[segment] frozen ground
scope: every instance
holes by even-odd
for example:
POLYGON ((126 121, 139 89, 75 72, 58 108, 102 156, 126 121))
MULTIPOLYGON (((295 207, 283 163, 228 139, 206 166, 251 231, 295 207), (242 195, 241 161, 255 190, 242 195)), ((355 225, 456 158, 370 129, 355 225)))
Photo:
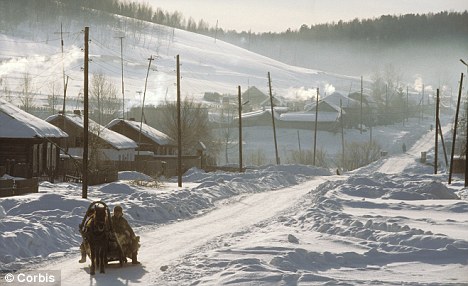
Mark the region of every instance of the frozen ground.
POLYGON ((0 199, 1 212, 0 261, 3 269, 38 269, 61 270, 63 285, 75 285, 80 281, 95 285, 349 285, 468 285, 468 191, 464 189, 462 179, 456 177, 452 185, 447 185, 447 174, 433 175, 433 167, 419 162, 419 153, 425 149, 431 157, 432 131, 413 144, 407 153, 382 159, 364 168, 339 176, 333 175, 327 170, 297 165, 270 166, 242 173, 204 173, 198 170, 191 170, 184 176, 184 188, 178 189, 174 182, 165 182, 159 186, 143 186, 136 173, 122 173, 120 181, 90 188, 90 200, 80 199, 80 185, 65 183, 56 184, 42 183, 39 194, 0 199), (129 220, 141 237, 140 266, 110 266, 105 274, 98 274, 90 279, 88 264, 78 264, 78 246, 81 239, 76 229, 89 202, 100 198, 110 205, 122 204, 129 220))

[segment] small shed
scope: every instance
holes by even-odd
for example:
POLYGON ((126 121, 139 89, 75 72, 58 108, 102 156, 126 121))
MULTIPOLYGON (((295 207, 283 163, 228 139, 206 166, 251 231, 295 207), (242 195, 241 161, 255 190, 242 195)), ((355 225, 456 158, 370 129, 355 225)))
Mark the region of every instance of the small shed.
POLYGON ((12 176, 28 178, 44 176, 51 177, 55 175, 59 161, 60 150, 56 147, 68 137, 67 133, 53 125, 20 109, 7 101, 0 99, 0 166, 4 166, 6 173, 12 176))

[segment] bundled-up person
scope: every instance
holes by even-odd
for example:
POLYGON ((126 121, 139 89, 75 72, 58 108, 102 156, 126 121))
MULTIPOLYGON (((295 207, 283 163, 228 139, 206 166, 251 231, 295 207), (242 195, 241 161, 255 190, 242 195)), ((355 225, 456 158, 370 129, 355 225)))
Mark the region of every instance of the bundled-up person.
POLYGON ((113 214, 111 218, 112 224, 113 229, 120 243, 124 249, 129 249, 131 252, 132 264, 139 264, 137 257, 137 253, 139 246, 139 236, 136 236, 133 230, 127 221, 123 216, 123 210, 121 206, 115 206, 113 210, 113 214))

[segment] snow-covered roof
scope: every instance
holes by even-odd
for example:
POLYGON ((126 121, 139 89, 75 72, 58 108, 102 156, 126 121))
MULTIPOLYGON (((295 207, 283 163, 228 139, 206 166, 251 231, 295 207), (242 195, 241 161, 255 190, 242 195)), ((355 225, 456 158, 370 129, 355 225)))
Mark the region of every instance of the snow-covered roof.
POLYGON ((105 127, 110 128, 115 125, 121 122, 122 122, 140 132, 140 125, 142 134, 156 143, 162 146, 167 145, 175 145, 175 141, 174 140, 164 133, 144 123, 136 122, 138 121, 119 119, 114 119, 105 127))
MULTIPOLYGON (((279 119, 283 121, 300 121, 315 122, 315 113, 309 112, 291 112, 289 113, 285 113, 281 115, 279 119)), ((339 113, 331 112, 318 112, 317 122, 334 122, 338 120, 339 118, 339 113)))
POLYGON ((330 104, 332 104, 339 107, 340 105, 340 99, 343 108, 349 108, 351 107, 360 105, 361 104, 357 101, 347 96, 342 95, 341 93, 335 92, 323 98, 322 100, 330 104))
MULTIPOLYGON (((337 113, 343 112, 344 113, 340 107, 328 102, 324 101, 320 101, 318 105, 319 110, 319 114, 322 112, 324 112, 324 109, 329 110, 325 112, 334 112, 330 110, 334 110, 337 113)), ((305 112, 315 112, 316 108, 316 104, 314 103, 313 103, 306 105, 304 108, 305 112)))
MULTIPOLYGON (((115 148, 119 150, 126 149, 131 149, 138 148, 136 142, 129 138, 123 135, 113 131, 101 125, 90 119, 89 120, 89 132, 99 137, 109 144, 115 148)), ((83 116, 76 114, 68 114, 64 117, 67 119, 67 122, 71 122, 81 128, 84 128, 83 116)), ((60 114, 50 116, 45 120, 49 121, 49 122, 63 115, 60 114)))
MULTIPOLYGON (((259 117, 267 115, 271 117, 271 109, 266 109, 264 110, 258 110, 250 112, 244 113, 242 113, 242 119, 250 119, 259 117)), ((275 118, 279 118, 279 115, 277 111, 276 113, 276 107, 275 110, 275 118)), ((234 118, 238 120, 238 116, 234 118)))
POLYGON ((0 98, 0 138, 59 138, 68 137, 68 135, 60 129, 44 120, 39 118, 24 111, 10 103, 0 98))

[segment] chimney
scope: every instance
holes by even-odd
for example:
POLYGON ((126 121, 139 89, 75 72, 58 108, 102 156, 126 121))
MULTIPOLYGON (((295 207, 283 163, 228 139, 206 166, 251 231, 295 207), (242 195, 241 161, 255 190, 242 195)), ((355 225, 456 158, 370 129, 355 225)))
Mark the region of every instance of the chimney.
POLYGON ((80 116, 81 116, 81 114, 80 110, 74 110, 74 114, 80 116))
POLYGON ((135 118, 129 118, 130 121, 135 121, 135 118))

